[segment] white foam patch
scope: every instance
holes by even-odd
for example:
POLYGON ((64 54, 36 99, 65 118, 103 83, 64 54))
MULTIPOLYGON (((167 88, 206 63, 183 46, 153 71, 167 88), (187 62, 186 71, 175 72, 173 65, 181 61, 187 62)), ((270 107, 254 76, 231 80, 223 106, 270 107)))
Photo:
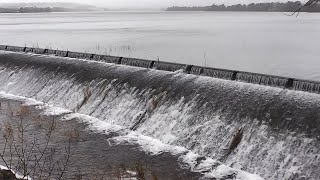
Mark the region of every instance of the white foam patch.
POLYGON ((158 140, 150 137, 139 134, 135 132, 130 132, 129 134, 122 136, 118 136, 111 139, 117 144, 126 144, 124 143, 133 144, 138 144, 144 152, 148 152, 154 155, 160 154, 164 152, 168 152, 174 155, 179 155, 179 160, 186 164, 182 165, 186 168, 190 168, 194 172, 199 172, 205 175, 203 178, 218 178, 216 179, 227 177, 231 177, 238 180, 264 180, 260 176, 248 173, 241 170, 229 167, 222 164, 216 160, 209 158, 203 158, 205 159, 197 163, 197 159, 202 157, 201 156, 190 151, 182 147, 165 144, 158 140))
POLYGON ((89 124, 90 131, 91 130, 92 130, 98 133, 105 133, 107 134, 113 132, 121 133, 121 131, 124 131, 124 128, 118 125, 114 125, 100 120, 96 118, 87 115, 76 113, 70 113, 72 114, 68 114, 63 117, 63 120, 69 120, 76 119, 80 122, 84 122, 89 124))
POLYGON ((151 138, 152 137, 145 136, 133 131, 132 131, 127 134, 128 135, 120 136, 119 136, 112 138, 117 144, 129 143, 130 144, 138 144, 145 152, 149 152, 154 155, 161 154, 159 153, 165 152, 169 152, 174 155, 184 153, 182 152, 186 152, 186 149, 182 147, 177 146, 173 146, 166 144, 163 143, 159 140, 151 138))
POLYGON ((204 175, 204 178, 211 178, 222 179, 228 177, 226 176, 230 176, 233 177, 228 179, 230 179, 234 178, 237 180, 264 180, 260 176, 253 174, 248 173, 244 171, 234 169, 224 165, 221 165, 219 166, 210 172, 204 175))
POLYGON ((42 113, 40 114, 43 115, 52 116, 56 116, 66 114, 72 113, 72 111, 65 109, 57 107, 55 107, 48 105, 50 106, 48 106, 45 108, 44 108, 42 113))
POLYGON ((201 156, 190 151, 186 154, 181 156, 180 159, 184 162, 190 165, 190 167, 193 172, 201 172, 204 174, 203 179, 226 179, 247 180, 264 180, 260 176, 243 171, 238 169, 232 168, 222 164, 218 161, 211 158, 206 158, 198 162, 198 158, 201 158, 201 156), (231 178, 226 178, 226 177, 230 177, 231 178))
POLYGON ((21 96, 19 96, 7 93, 3 91, 0 91, 0 98, 9 99, 19 101, 24 103, 22 104, 27 106, 36 105, 42 105, 45 103, 36 100, 34 99, 28 98, 21 96))
POLYGON ((187 163, 193 171, 197 172, 210 171, 214 165, 215 166, 216 166, 220 164, 219 162, 210 158, 205 158, 207 159, 200 161, 202 162, 197 162, 197 159, 201 157, 200 155, 195 153, 191 151, 190 151, 186 154, 181 156, 179 159, 183 162, 187 163))
POLYGON ((65 109, 46 104, 44 103, 31 98, 27 98, 22 96, 19 96, 7 93, 3 91, 0 91, 0 98, 9 99, 22 102, 24 106, 37 106, 38 109, 43 109, 43 112, 40 114, 43 115, 52 116, 65 114, 67 113, 71 113, 72 111, 65 109))
POLYGON ((182 147, 165 144, 158 140, 147 136, 142 135, 136 132, 131 131, 127 135, 119 136, 112 138, 113 142, 117 144, 126 144, 124 143, 133 144, 138 144, 144 152, 148 152, 154 155, 160 154, 164 152, 168 152, 174 155, 178 155, 181 162, 185 163, 183 166, 190 169, 194 172, 199 172, 204 174, 204 178, 218 178, 216 179, 227 177, 231 177, 238 180, 264 180, 260 176, 248 173, 238 169, 231 168, 222 164, 218 161, 211 158, 205 158, 199 162, 197 161, 201 156, 186 149, 182 147))

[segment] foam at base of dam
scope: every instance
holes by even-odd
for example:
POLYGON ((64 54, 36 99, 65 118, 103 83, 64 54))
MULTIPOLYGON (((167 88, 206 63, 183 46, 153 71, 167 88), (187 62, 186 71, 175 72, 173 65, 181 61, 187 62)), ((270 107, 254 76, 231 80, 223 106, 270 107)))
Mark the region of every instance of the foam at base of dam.
MULTIPOLYGON (((100 62, 89 60, 81 60, 73 58, 0 51, 0 91, 35 99, 49 104, 100 119, 107 123, 124 127, 140 134, 154 138, 165 144, 183 147, 202 156, 209 157, 218 161, 230 167, 258 175, 266 179, 300 179, 306 177, 310 179, 320 179, 319 165, 320 159, 320 94, 297 91, 286 88, 281 88, 188 74, 181 71, 172 72, 100 62)), ((199 163, 205 161, 198 158, 199 163)))

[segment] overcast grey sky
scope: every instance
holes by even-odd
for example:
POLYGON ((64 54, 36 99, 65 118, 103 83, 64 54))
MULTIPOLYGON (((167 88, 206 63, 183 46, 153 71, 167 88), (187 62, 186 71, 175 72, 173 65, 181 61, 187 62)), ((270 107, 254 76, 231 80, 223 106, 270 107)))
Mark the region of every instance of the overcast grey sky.
MULTIPOLYGON (((159 8, 171 6, 201 6, 210 5, 214 3, 219 4, 223 3, 226 4, 244 3, 257 2, 268 2, 281 1, 285 2, 289 0, 0 0, 0 3, 4 3, 23 2, 72 2, 89 4, 107 7, 112 8, 119 8, 138 7, 147 8, 151 7, 155 8, 159 8)), ((291 0, 294 1, 296 0, 291 0)))

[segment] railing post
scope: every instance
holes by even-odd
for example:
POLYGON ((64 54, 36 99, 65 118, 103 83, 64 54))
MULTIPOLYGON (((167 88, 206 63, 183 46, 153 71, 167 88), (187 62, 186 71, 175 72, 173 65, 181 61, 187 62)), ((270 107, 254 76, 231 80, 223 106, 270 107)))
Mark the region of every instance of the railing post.
POLYGON ((117 62, 117 64, 121 64, 123 57, 120 57, 117 62))
POLYGON ((151 69, 154 67, 155 61, 151 61, 150 65, 149 66, 150 70, 151 69))
POLYGON ((200 75, 204 73, 204 68, 201 68, 199 74, 197 75, 200 75))
POLYGON ((285 88, 293 88, 294 80, 293 78, 289 78, 286 83, 285 86, 285 88))
POLYGON ((185 72, 188 74, 190 74, 191 70, 193 66, 194 65, 187 65, 185 69, 185 72))
POLYGON ((238 72, 239 71, 233 71, 233 73, 231 79, 232 80, 236 80, 236 79, 238 72))

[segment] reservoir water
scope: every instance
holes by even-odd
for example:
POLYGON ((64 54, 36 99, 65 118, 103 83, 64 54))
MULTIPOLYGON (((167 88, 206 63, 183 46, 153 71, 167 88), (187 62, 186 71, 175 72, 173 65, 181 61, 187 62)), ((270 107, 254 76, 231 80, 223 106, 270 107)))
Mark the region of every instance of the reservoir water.
POLYGON ((285 76, 311 80, 320 80, 318 53, 320 49, 318 45, 320 38, 320 15, 315 13, 301 13, 298 17, 289 16, 285 13, 229 12, 89 12, 79 13, 49 13, 27 14, 0 14, 0 44, 42 47, 113 55, 183 63, 239 70, 285 76))

